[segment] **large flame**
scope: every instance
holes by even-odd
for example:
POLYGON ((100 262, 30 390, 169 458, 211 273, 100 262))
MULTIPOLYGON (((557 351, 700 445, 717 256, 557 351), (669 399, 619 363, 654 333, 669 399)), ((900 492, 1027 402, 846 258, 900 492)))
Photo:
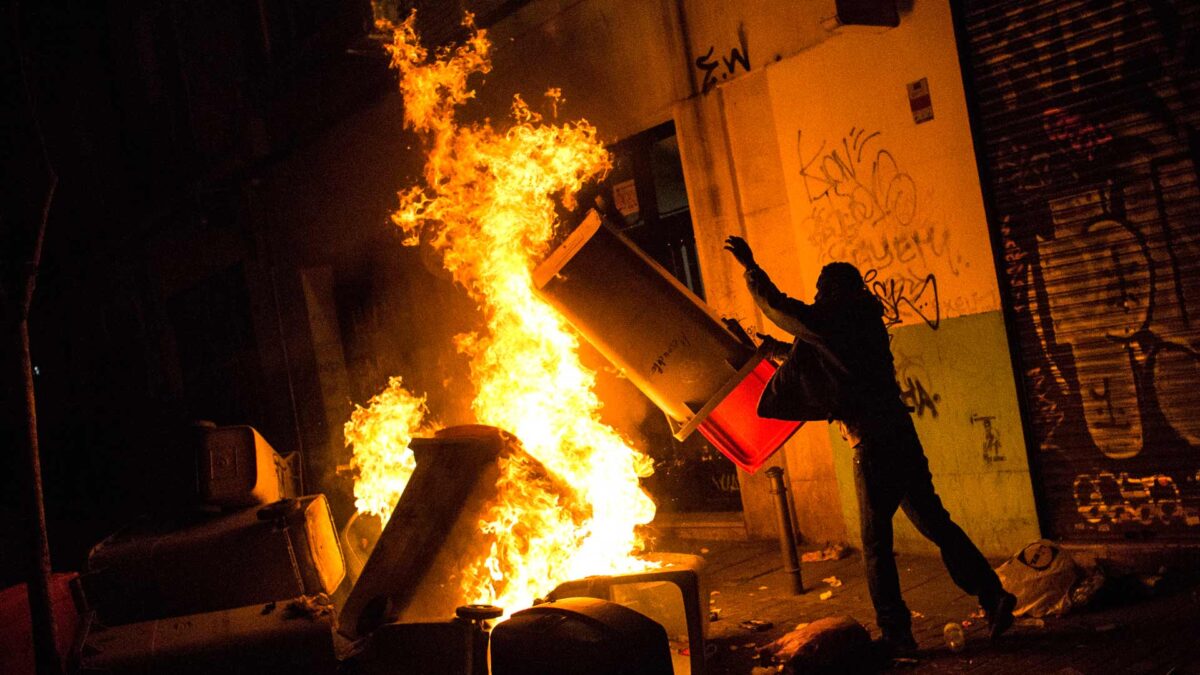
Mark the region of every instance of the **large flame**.
MULTIPOLYGON (((392 66, 398 70, 407 126, 429 138, 425 185, 404 190, 392 221, 408 235, 406 243, 428 240, 442 255, 444 265, 482 308, 486 329, 457 337, 457 348, 469 357, 477 393, 472 407, 477 421, 513 432, 528 452, 573 489, 592 512, 590 518, 579 523, 516 461, 503 465, 499 497, 480 524, 481 534, 492 540, 490 555, 464 572, 464 599, 519 609, 563 581, 591 574, 612 574, 646 567, 632 554, 642 548, 635 528, 653 519, 655 506, 637 481, 652 472, 652 462, 599 419, 600 402, 594 392, 594 374, 580 364, 577 339, 558 314, 535 294, 530 271, 547 252, 557 226, 556 199, 568 205, 585 181, 603 175, 610 167, 608 155, 588 122, 549 123, 514 96, 512 127, 501 133, 488 124, 458 124, 455 109, 473 97, 467 76, 490 71, 489 40, 466 19, 472 37, 463 45, 431 55, 418 43, 412 14, 403 24, 382 26, 393 31, 392 66)), ((346 424, 347 443, 354 445, 354 464, 361 472, 355 491, 359 511, 388 516, 381 504, 394 504, 398 488, 412 471, 402 447, 424 421, 409 416, 415 397, 397 395, 393 380, 391 401, 378 397, 346 424), (373 417, 410 420, 412 432, 381 431, 389 437, 381 443, 369 429, 373 417), (367 469, 384 464, 397 467, 385 480, 367 469)), ((557 106, 558 91, 547 94, 557 106)))

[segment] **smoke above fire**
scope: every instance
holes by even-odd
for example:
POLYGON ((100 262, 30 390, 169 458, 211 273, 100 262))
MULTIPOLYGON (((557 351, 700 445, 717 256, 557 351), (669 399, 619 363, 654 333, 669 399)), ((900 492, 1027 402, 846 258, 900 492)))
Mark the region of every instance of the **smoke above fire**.
MULTIPOLYGON (((430 52, 419 43, 412 15, 399 25, 379 22, 394 37, 389 47, 392 67, 398 71, 407 127, 422 135, 428 148, 423 184, 403 189, 391 221, 405 233, 407 245, 430 245, 440 254, 444 267, 482 310, 483 329, 456 337, 455 347, 469 359, 476 394, 471 407, 477 422, 512 431, 530 455, 577 492, 576 497, 591 509, 588 517, 573 515, 533 481, 521 480, 515 468, 502 467, 499 496, 480 525, 480 536, 492 541, 489 557, 466 566, 463 583, 464 601, 494 603, 511 610, 525 607, 563 581, 588 575, 628 572, 647 566, 633 555, 642 548, 635 528, 652 520, 656 508, 637 480, 652 473, 652 461, 601 420, 594 373, 580 364, 578 338, 555 311, 535 294, 531 273, 563 226, 556 213, 559 202, 571 209, 574 196, 586 182, 603 176, 610 168, 609 156, 590 123, 547 120, 514 95, 511 124, 501 131, 487 123, 459 123, 455 113, 475 96, 467 80, 490 70, 491 45, 484 30, 474 28, 469 14, 464 22, 471 35, 462 45, 430 52)), ((378 515, 386 521, 415 465, 407 445, 413 436, 430 434, 437 426, 428 421, 423 399, 405 390, 398 377, 346 423, 345 436, 357 475, 354 490, 358 511, 378 515)), ((559 91, 546 92, 556 110, 561 101, 559 91)))

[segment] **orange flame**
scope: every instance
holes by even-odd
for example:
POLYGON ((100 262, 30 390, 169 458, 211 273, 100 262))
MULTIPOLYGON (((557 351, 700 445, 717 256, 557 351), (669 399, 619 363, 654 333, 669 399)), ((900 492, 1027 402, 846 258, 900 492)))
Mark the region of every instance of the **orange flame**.
MULTIPOLYGON (((569 206, 584 182, 604 174, 611 167, 608 155, 588 122, 549 124, 517 96, 513 98, 513 126, 502 133, 488 124, 458 124, 454 110, 475 95, 466 82, 471 74, 490 71, 489 43, 484 30, 475 30, 469 14, 464 22, 472 35, 461 47, 439 50, 432 60, 417 39, 413 14, 402 24, 380 26, 393 31, 392 66, 399 71, 407 126, 428 136, 429 148, 424 185, 400 192, 400 207, 391 217, 412 245, 425 238, 442 254, 444 266, 481 307, 487 329, 455 338, 458 350, 468 356, 477 393, 472 406, 477 421, 513 432, 528 452, 573 489, 592 512, 582 523, 544 487, 517 461, 502 466, 498 501, 490 506, 480 532, 492 540, 490 556, 465 570, 463 589, 466 601, 494 603, 512 610, 522 608, 563 581, 592 574, 607 574, 644 569, 647 564, 632 555, 642 547, 634 528, 653 519, 655 506, 637 481, 652 472, 652 461, 598 419, 601 403, 594 393, 595 375, 578 360, 578 339, 557 313, 534 293, 531 271, 547 251, 557 226, 556 197, 569 206)), ((361 432, 366 416, 405 417, 411 409, 390 413, 391 402, 376 400, 357 422, 355 440, 347 433, 358 467, 371 466, 374 461, 359 456, 379 453, 377 441, 361 432)), ((379 503, 393 499, 396 481, 361 479, 354 490, 361 511, 377 512, 379 503)), ((561 94, 553 89, 546 94, 557 107, 561 94)), ((396 397, 400 406, 410 405, 413 397, 396 397)), ((392 432, 392 443, 404 440, 403 434, 392 432)), ((407 417, 416 429, 423 420, 407 417)), ((412 469, 399 464, 396 475, 412 469)))
POLYGON ((387 388, 371 399, 366 409, 356 406, 351 418, 344 426, 345 444, 354 448, 350 467, 357 472, 354 490, 356 510, 360 513, 378 516, 386 522, 415 468, 415 458, 408 446, 414 436, 432 434, 439 426, 425 422, 427 411, 424 398, 415 396, 403 388, 401 377, 391 377, 387 388))

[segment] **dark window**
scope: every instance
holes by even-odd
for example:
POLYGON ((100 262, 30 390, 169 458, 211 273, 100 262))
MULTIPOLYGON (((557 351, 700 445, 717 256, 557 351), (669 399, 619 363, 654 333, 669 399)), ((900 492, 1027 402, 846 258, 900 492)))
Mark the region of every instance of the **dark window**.
POLYGON ((678 145, 673 122, 669 122, 623 140, 611 147, 613 168, 607 181, 611 188, 615 209, 623 216, 623 222, 617 222, 623 233, 701 299, 704 295, 678 145))

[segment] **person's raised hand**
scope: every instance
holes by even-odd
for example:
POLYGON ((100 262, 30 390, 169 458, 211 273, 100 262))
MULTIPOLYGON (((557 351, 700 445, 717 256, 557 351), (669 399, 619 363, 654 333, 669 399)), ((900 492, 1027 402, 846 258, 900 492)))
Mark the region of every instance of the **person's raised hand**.
POLYGON ((757 266, 751 249, 747 242, 742 238, 737 236, 730 236, 726 239, 724 248, 732 254, 739 264, 745 268, 750 269, 757 266))

